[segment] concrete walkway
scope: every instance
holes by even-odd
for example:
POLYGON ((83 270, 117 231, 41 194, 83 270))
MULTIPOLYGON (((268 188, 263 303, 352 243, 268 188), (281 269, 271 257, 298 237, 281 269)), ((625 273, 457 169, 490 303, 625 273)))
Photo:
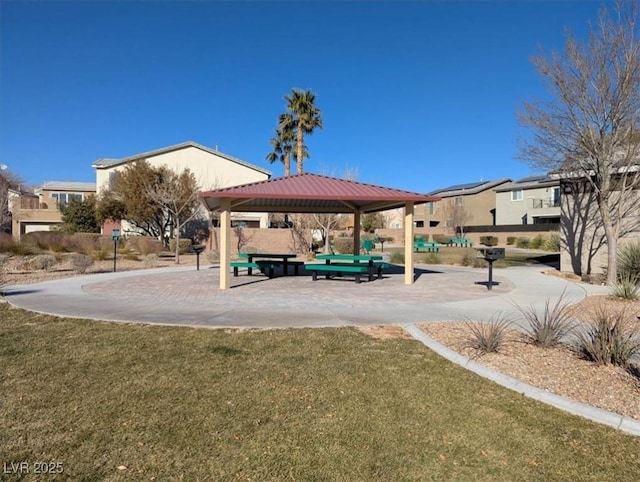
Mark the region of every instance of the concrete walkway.
POLYGON ((325 327, 390 324, 401 325, 415 338, 449 360, 520 393, 573 413, 636 435, 640 435, 640 421, 562 398, 498 373, 469 360, 434 341, 416 327, 415 323, 470 319, 487 321, 499 313, 509 316, 519 313, 516 305, 542 309, 548 300, 554 302, 562 295, 567 302, 576 302, 588 295, 608 293, 607 287, 573 283, 558 277, 543 275, 541 267, 523 267, 494 270, 494 288, 490 291, 486 288, 487 269, 438 266, 417 266, 415 284, 406 286, 401 269, 386 275, 381 279, 356 285, 350 278, 312 281, 310 276, 292 276, 269 279, 261 275, 232 277, 232 289, 219 291, 219 269, 216 265, 196 271, 193 266, 89 275, 9 288, 4 295, 11 304, 32 311, 63 316, 115 321, 184 326, 242 328, 325 327))
POLYGON ((544 275, 541 267, 525 267, 494 270, 494 283, 500 283, 490 291, 486 288, 487 270, 437 265, 416 267, 416 283, 406 286, 400 269, 372 282, 354 283, 352 279, 319 279, 315 282, 308 276, 292 276, 269 279, 262 275, 248 276, 244 274, 232 279, 232 289, 219 291, 219 270, 218 266, 202 268, 197 272, 194 266, 86 275, 35 284, 9 287, 5 297, 11 304, 33 311, 64 316, 104 320, 158 324, 250 328, 343 326, 348 325, 404 324, 433 321, 476 319, 488 319, 497 312, 513 313, 517 311, 514 305, 543 307, 547 299, 557 299, 564 290, 567 301, 578 301, 589 293, 606 293, 603 287, 572 283, 560 278, 544 275))

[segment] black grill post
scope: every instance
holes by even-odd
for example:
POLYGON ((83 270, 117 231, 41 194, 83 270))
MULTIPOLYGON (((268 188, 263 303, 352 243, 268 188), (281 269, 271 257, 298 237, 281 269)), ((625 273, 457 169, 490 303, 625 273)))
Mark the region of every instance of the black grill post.
POLYGON ((197 266, 197 270, 199 270, 200 263, 199 262, 199 258, 200 254, 204 251, 205 247, 204 245, 193 245, 192 244, 191 249, 196 255, 197 266))
POLYGON ((505 248, 476 248, 478 252, 478 257, 480 257, 487 261, 489 265, 488 278, 488 284, 487 286, 488 290, 492 290, 493 280, 493 262, 499 259, 503 259, 505 256, 505 248))

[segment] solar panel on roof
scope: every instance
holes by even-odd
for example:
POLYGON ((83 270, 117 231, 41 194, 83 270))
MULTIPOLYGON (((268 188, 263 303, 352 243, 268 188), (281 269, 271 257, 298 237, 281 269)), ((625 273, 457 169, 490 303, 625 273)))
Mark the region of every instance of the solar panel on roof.
POLYGON ((477 187, 485 183, 486 182, 473 182, 475 183, 470 183, 454 185, 441 190, 442 191, 450 191, 459 190, 472 189, 477 187))
POLYGON ((544 175, 540 175, 538 176, 531 176, 520 179, 516 181, 517 183, 536 182, 548 180, 548 176, 544 175))

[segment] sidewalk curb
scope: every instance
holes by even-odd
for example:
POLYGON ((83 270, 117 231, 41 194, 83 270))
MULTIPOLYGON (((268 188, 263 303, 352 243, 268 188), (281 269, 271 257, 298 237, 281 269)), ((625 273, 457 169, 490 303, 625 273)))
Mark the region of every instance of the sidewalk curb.
POLYGON ((439 355, 456 364, 498 384, 533 399, 537 400, 565 411, 617 429, 635 436, 640 436, 640 421, 622 415, 568 399, 533 386, 490 369, 467 358, 439 343, 431 338, 414 324, 403 325, 404 330, 415 339, 419 341, 439 355))

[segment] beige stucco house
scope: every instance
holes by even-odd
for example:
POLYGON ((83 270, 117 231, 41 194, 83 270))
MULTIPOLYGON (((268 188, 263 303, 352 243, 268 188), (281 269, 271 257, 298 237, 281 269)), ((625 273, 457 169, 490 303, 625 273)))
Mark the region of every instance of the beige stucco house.
POLYGON ((46 182, 31 193, 15 191, 10 191, 9 200, 9 209, 12 215, 12 231, 14 239, 19 239, 22 235, 30 232, 51 230, 62 223, 62 217, 59 207, 65 204, 72 198, 83 200, 88 196, 96 194, 96 183, 78 182, 59 182, 46 182))
MULTIPOLYGON (((561 203, 561 236, 562 234, 560 265, 561 271, 570 272, 580 275, 606 274, 608 248, 598 212, 594 193, 587 182, 579 179, 560 178, 560 188, 562 192, 561 203)), ((625 203, 621 208, 623 214, 620 236, 618 240, 618 249, 627 243, 640 241, 640 185, 636 187, 625 199, 625 203)))
POLYGON ((531 176, 510 183, 504 184, 495 189, 496 193, 496 225, 545 224, 558 224, 560 220, 560 206, 561 200, 560 181, 546 176, 531 176))
POLYGON ((416 227, 422 227, 419 221, 423 222, 424 227, 452 228, 456 223, 455 216, 453 212, 457 210, 465 213, 465 226, 484 226, 496 224, 496 196, 495 189, 512 181, 506 177, 502 179, 455 185, 433 191, 427 194, 443 198, 440 202, 427 203, 416 208, 416 227))
MULTIPOLYGON (((266 180, 270 178, 271 172, 211 148, 190 141, 119 159, 103 158, 96 161, 91 165, 96 169, 96 182, 98 195, 109 186, 110 181, 115 173, 129 164, 139 160, 145 160, 153 167, 165 166, 179 173, 187 167, 194 174, 200 186, 200 191, 205 191, 266 180)), ((268 227, 268 213, 232 213, 232 223, 240 223, 247 227, 268 227)), ((122 230, 128 229, 124 225, 122 230)))

